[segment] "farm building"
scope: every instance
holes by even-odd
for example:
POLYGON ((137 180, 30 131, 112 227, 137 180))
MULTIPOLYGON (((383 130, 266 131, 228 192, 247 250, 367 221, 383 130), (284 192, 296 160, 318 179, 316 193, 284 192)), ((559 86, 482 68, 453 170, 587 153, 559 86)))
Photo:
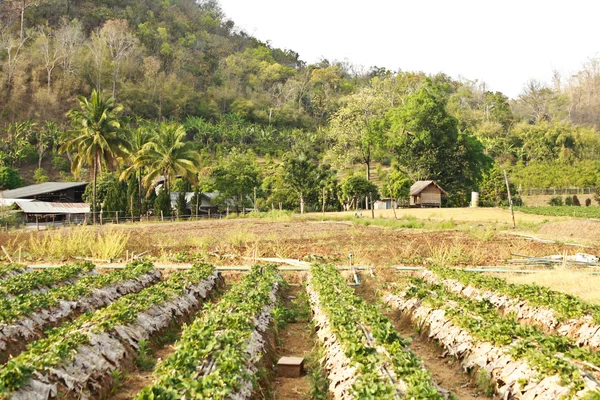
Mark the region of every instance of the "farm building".
POLYGON ((3 205, 9 205, 15 202, 15 200, 22 200, 67 203, 79 203, 83 202, 82 197, 88 182, 47 182, 45 183, 37 184, 11 190, 0 192, 0 197, 3 205))
POLYGON ((394 199, 390 198, 383 198, 374 202, 374 209, 377 210, 391 209, 395 207, 397 208, 397 203, 394 199))
MULTIPOLYGON (((199 212, 200 215, 209 213, 216 214, 218 207, 215 200, 219 193, 213 192, 208 192, 206 193, 200 193, 200 202, 198 205, 200 211, 199 212)), ((194 196, 194 192, 186 192, 185 196, 187 205, 186 215, 190 215, 191 211, 194 206, 191 202, 194 196)), ((179 196, 179 192, 171 192, 170 194, 171 204, 172 209, 176 209, 177 200, 179 196)))
POLYGON ((410 207, 441 207, 442 202, 441 199, 442 195, 448 194, 434 181, 428 180, 426 181, 418 181, 413 184, 410 189, 410 207))
POLYGON ((23 212, 25 223, 37 223, 48 224, 69 222, 70 223, 80 223, 84 221, 86 217, 90 212, 90 208, 89 204, 83 202, 82 197, 88 182, 47 182, 40 184, 32 185, 16 189, 0 192, 0 205, 5 206, 11 206, 15 205, 17 209, 23 212))

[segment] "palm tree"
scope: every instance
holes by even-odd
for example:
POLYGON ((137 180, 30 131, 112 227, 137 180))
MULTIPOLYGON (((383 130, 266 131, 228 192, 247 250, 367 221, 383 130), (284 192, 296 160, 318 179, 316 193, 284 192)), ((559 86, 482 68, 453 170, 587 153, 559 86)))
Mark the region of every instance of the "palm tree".
POLYGON ((199 154, 194 148, 192 142, 185 142, 186 131, 182 125, 165 123, 164 122, 159 125, 157 134, 153 140, 143 146, 141 153, 135 160, 134 164, 137 168, 146 167, 148 172, 144 179, 144 183, 148 190, 149 194, 162 174, 164 178, 166 191, 170 193, 171 182, 175 177, 180 176, 186 179, 190 182, 195 183, 199 162, 199 154))
POLYGON ((126 150, 129 146, 128 142, 120 136, 121 125, 117 116, 122 110, 122 106, 116 105, 111 98, 102 96, 99 92, 93 90, 89 100, 82 96, 78 97, 79 107, 70 110, 66 115, 71 119, 74 129, 70 132, 71 136, 61 147, 59 151, 73 153, 72 171, 76 177, 84 166, 90 166, 93 179, 93 197, 92 210, 96 212, 96 187, 98 170, 102 171, 103 164, 113 167, 117 165, 118 158, 126 155, 126 150))
POLYGON ((120 180, 126 180, 133 174, 135 174, 138 182, 138 205, 140 216, 142 212, 142 179, 144 166, 135 163, 137 157, 141 155, 144 147, 154 139, 155 134, 148 125, 146 125, 130 131, 128 157, 131 165, 122 172, 120 176, 120 180))

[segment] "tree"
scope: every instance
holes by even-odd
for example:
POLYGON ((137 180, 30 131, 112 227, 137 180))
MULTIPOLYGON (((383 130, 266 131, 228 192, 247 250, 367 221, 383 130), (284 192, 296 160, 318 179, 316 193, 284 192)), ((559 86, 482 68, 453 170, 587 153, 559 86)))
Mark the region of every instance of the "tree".
POLYGON ((60 131, 56 122, 52 121, 47 121, 44 127, 41 128, 34 131, 35 142, 35 146, 38 154, 38 168, 41 168, 42 161, 48 150, 50 146, 54 145, 60 136, 60 131))
POLYGON ((161 216, 170 216, 172 211, 171 204, 170 195, 163 185, 160 189, 154 203, 154 212, 157 217, 163 215, 161 216), (162 214, 161 213, 162 210, 162 214))
POLYGON ((23 49, 25 42, 23 39, 19 40, 13 36, 8 27, 0 27, 0 52, 5 52, 7 80, 7 85, 6 98, 10 95, 13 85, 13 78, 20 64, 20 62, 24 54, 23 49))
POLYGON ((73 61, 80 47, 84 41, 84 35, 82 25, 77 19, 70 22, 65 18, 61 22, 59 29, 55 33, 56 48, 58 49, 61 61, 63 75, 73 74, 75 72, 73 66, 73 61))
POLYGON ((341 185, 342 196, 347 210, 351 209, 353 205, 357 210, 362 200, 371 196, 375 199, 379 199, 379 194, 377 186, 373 183, 365 178, 360 176, 350 176, 343 181, 341 185))
POLYGON ((56 43, 56 38, 49 32, 43 29, 40 29, 36 42, 36 46, 39 52, 42 56, 47 75, 47 89, 49 94, 51 90, 52 74, 62 56, 60 47, 56 43))
POLYGON ((34 171, 33 179, 34 178, 37 184, 42 183, 50 181, 49 177, 46 174, 45 170, 41 168, 39 168, 34 171))
POLYGON ((401 171, 395 169, 390 173, 389 173, 383 183, 382 194, 391 198, 397 200, 401 198, 408 198, 410 190, 410 179, 401 171))
POLYGON ((124 59, 132 52, 137 41, 126 20, 108 20, 101 29, 101 34, 105 41, 112 61, 113 73, 112 96, 116 101, 116 85, 121 64, 124 59))
POLYGON ((215 181, 215 188, 220 194, 219 199, 222 204, 232 201, 237 213, 239 213, 239 209, 245 207, 250 204, 247 200, 256 188, 260 187, 261 183, 261 172, 256 160, 255 155, 249 151, 244 153, 234 148, 221 162, 213 171, 212 175, 215 181))
POLYGON ((182 125, 164 122, 159 125, 157 134, 152 140, 144 145, 139 155, 135 158, 134 165, 137 168, 147 168, 148 172, 143 181, 149 193, 158 182, 161 175, 164 177, 165 189, 168 194, 171 190, 171 183, 179 176, 192 183, 197 181, 196 174, 200 163, 198 153, 192 142, 185 141, 186 132, 182 125))
POLYGON ((121 216, 125 216, 125 213, 128 207, 127 188, 126 182, 121 181, 114 179, 109 187, 103 202, 103 212, 107 214, 108 217, 116 216, 116 212, 120 212, 121 216), (109 213, 115 213, 112 215, 109 213))
POLYGON ((182 191, 180 193, 179 191, 176 201, 176 209, 178 218, 181 218, 185 216, 187 209, 187 207, 186 192, 182 191))
POLYGON ((24 181, 16 170, 12 168, 8 167, 0 167, 0 190, 10 190, 18 187, 23 185, 24 181))
POLYGON ((129 145, 127 159, 131 165, 122 172, 120 176, 120 180, 126 180, 134 176, 137 181, 137 209, 140 214, 142 213, 143 185, 142 180, 145 166, 136 163, 136 159, 142 155, 144 147, 153 140, 155 134, 151 129, 149 125, 142 125, 136 129, 130 130, 129 129, 130 135, 128 139, 129 145))
POLYGON ((92 209, 96 211, 96 187, 98 171, 102 171, 103 164, 107 164, 109 168, 116 165, 119 157, 124 157, 129 144, 121 135, 120 130, 121 126, 118 116, 122 109, 121 105, 116 105, 111 98, 103 97, 98 91, 93 90, 89 100, 82 96, 78 97, 79 107, 70 110, 67 115, 71 120, 74 130, 70 133, 72 134, 61 147, 60 151, 74 154, 71 167, 76 177, 84 166, 90 166, 93 180, 93 194, 92 209))
POLYGON ((305 199, 313 197, 318 194, 321 179, 320 172, 315 162, 308 160, 304 155, 296 156, 292 154, 288 154, 285 159, 283 165, 283 180, 286 186, 290 188, 300 199, 300 205, 301 213, 304 213, 305 199))
POLYGON ((384 143, 383 131, 376 126, 376 122, 382 118, 387 110, 388 104, 383 96, 372 87, 362 89, 356 93, 349 96, 346 100, 346 104, 334 114, 331 121, 330 136, 333 146, 330 153, 345 166, 358 162, 364 164, 366 168, 366 178, 370 181, 370 168, 374 153, 381 149, 384 143))

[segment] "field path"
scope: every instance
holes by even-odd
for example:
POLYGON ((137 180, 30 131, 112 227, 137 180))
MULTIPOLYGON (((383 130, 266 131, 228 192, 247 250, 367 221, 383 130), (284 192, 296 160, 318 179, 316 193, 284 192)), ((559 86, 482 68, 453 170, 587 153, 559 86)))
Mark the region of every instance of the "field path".
MULTIPOLYGON (((279 344, 277 350, 278 357, 289 356, 304 357, 306 366, 306 359, 312 351, 314 345, 309 326, 307 321, 289 322, 284 329, 279 334, 279 344)), ((298 378, 288 378, 275 376, 272 384, 274 389, 274 400, 295 400, 308 398, 311 384, 308 376, 305 374, 298 378)), ((303 289, 301 285, 290 284, 284 296, 284 304, 288 307, 296 300, 303 289)))

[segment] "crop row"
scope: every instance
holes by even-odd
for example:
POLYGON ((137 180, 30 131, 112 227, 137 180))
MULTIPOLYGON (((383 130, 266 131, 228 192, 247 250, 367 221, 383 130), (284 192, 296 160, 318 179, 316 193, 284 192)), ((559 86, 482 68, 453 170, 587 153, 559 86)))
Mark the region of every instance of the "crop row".
POLYGON ((148 286, 157 282, 160 278, 160 273, 154 269, 151 263, 135 262, 127 265, 124 269, 105 274, 86 276, 80 279, 72 285, 59 286, 44 292, 40 292, 31 294, 27 293, 8 298, 0 298, 0 361, 5 362, 10 355, 15 355, 24 349, 27 343, 42 336, 44 329, 58 324, 86 312, 101 308, 124 295, 137 292, 148 286))
POLYGON ((0 280, 6 279, 16 275, 32 271, 24 265, 16 263, 10 263, 8 264, 0 264, 0 280))
POLYGON ((51 268, 40 271, 33 271, 22 273, 0 281, 0 297, 13 296, 40 291, 44 291, 54 286, 71 283, 78 278, 85 275, 95 274, 97 273, 94 269, 94 264, 87 263, 78 263, 66 265, 56 268, 51 268))
POLYGON ((553 291, 545 287, 534 285, 508 284, 504 279, 461 271, 449 268, 433 267, 423 272, 423 278, 431 283, 442 283, 449 291, 474 299, 486 299, 506 314, 513 313, 521 322, 532 322, 547 330, 575 339, 578 345, 585 345, 597 350, 600 349, 600 306, 589 304, 574 296, 559 292, 553 291))
POLYGON ((48 331, 48 337, 31 343, 26 351, 8 361, 0 370, 0 398, 47 399, 65 395, 78 398, 105 396, 110 389, 114 372, 119 369, 125 369, 132 364, 140 342, 148 340, 171 325, 174 320, 188 315, 199 308, 203 300, 217 284, 220 276, 211 265, 198 264, 185 273, 174 273, 166 280, 137 293, 125 295, 105 308, 81 316, 74 321, 48 331))
POLYGON ((329 371, 330 391, 335 399, 397 399, 401 398, 424 399, 442 399, 446 397, 438 391, 429 373, 422 365, 421 360, 407 348, 408 341, 400 337, 390 320, 383 315, 377 306, 369 304, 356 295, 333 266, 314 265, 311 269, 307 286, 307 290, 317 329, 317 336, 326 348, 325 369, 329 371))
POLYGON ((473 300, 454 294, 441 285, 431 285, 421 279, 413 279, 410 286, 387 296, 386 301, 394 307, 410 315, 412 320, 428 329, 429 336, 439 341, 450 354, 459 358, 466 369, 479 369, 484 371, 495 384, 496 391, 506 398, 567 398, 600 398, 599 386, 594 373, 600 363, 600 356, 595 352, 579 347, 568 338, 557 335, 545 335, 534 327, 521 325, 512 318, 500 314, 494 305, 486 300, 473 300))
POLYGON ((155 375, 156 379, 154 385, 143 389, 138 398, 142 400, 211 399, 215 400, 228 399, 245 399, 251 396, 258 381, 256 372, 268 345, 266 336, 269 332, 277 299, 276 295, 282 281, 275 266, 260 267, 255 265, 250 273, 232 287, 221 299, 218 303, 207 305, 202 316, 184 329, 181 339, 176 346, 176 351, 156 368, 155 375))

